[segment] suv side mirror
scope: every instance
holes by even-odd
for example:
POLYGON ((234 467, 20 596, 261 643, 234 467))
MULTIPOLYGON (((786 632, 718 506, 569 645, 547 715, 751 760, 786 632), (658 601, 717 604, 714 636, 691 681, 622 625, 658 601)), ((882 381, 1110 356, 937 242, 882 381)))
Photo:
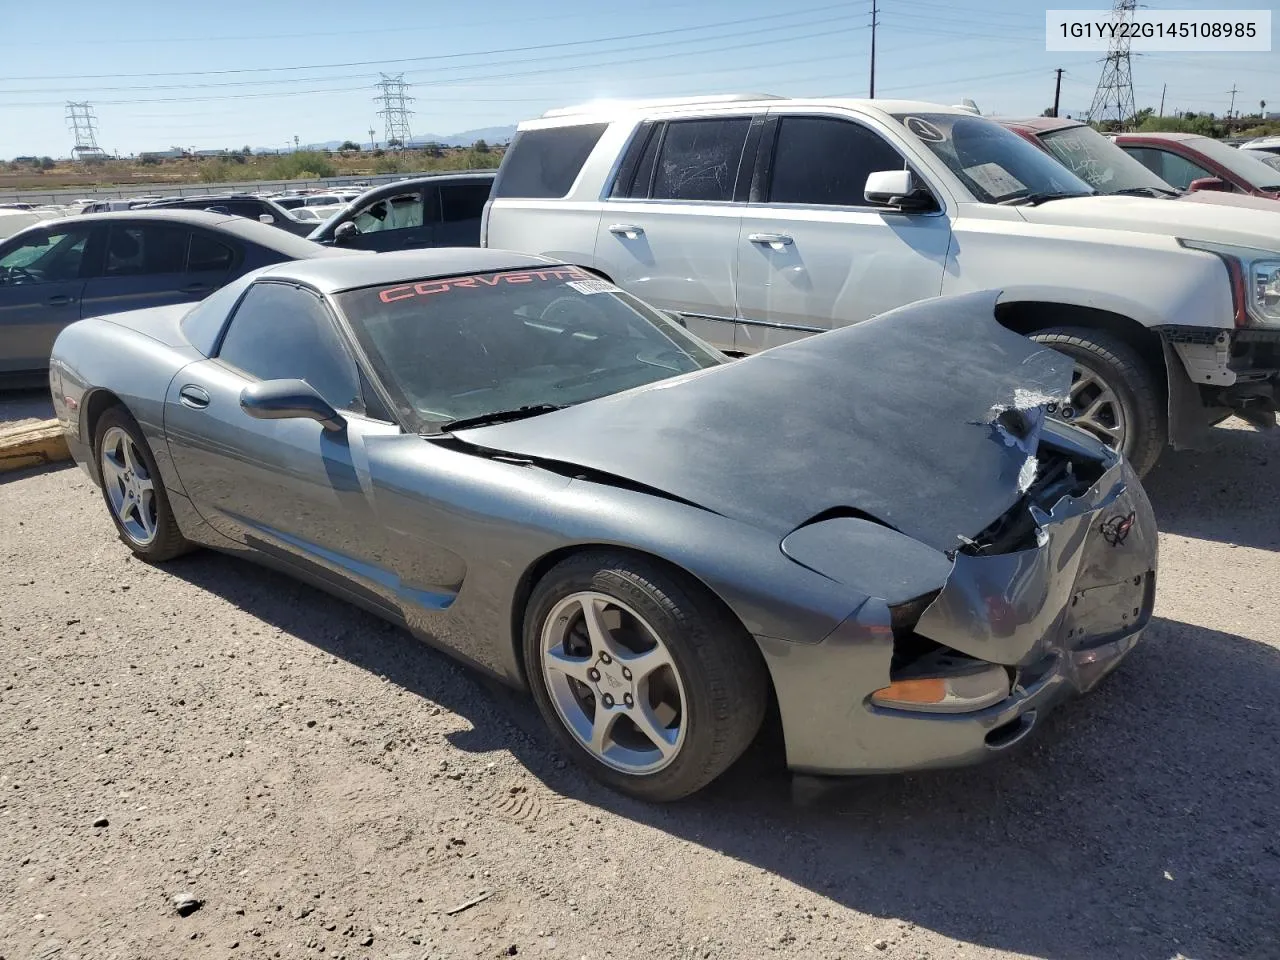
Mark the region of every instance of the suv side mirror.
POLYGON ((1191 181, 1188 187, 1188 192, 1210 191, 1221 192, 1229 192, 1231 189, 1230 185, 1220 178, 1214 177, 1205 177, 1196 179, 1191 181))
POLYGON ((935 201, 927 189, 918 183, 913 173, 908 170, 875 171, 868 176, 864 190, 864 199, 871 204, 892 207, 902 211, 917 211, 931 209, 935 206, 935 201))
POLYGON ((260 214, 257 219, 260 222, 264 224, 274 224, 275 220, 274 216, 270 214, 260 214))
POLYGON ((350 221, 344 221, 335 227, 332 234, 332 240, 334 244, 341 244, 348 243, 354 240, 358 233, 357 229, 354 223, 350 221))
POLYGON ((258 419, 312 419, 318 421, 326 430, 336 432, 345 429, 346 420, 305 381, 297 379, 278 379, 259 382, 244 388, 240 395, 240 406, 248 416, 258 419))

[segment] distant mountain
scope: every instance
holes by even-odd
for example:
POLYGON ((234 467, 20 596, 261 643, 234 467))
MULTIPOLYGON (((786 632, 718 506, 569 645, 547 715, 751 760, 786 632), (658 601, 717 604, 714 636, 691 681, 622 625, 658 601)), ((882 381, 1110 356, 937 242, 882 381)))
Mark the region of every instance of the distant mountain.
MULTIPOLYGON (((479 140, 484 140, 491 145, 509 142, 514 136, 517 129, 513 124, 507 126, 480 128, 449 135, 439 135, 432 133, 414 134, 410 141, 412 145, 435 143, 459 147, 468 147, 479 140)), ((301 145, 299 149, 337 150, 345 140, 332 140, 301 145)), ((291 152, 269 147, 253 147, 253 153, 261 153, 291 152)), ((360 143, 362 149, 369 149, 368 141, 352 140, 360 143)), ((377 147, 384 148, 385 144, 378 140, 377 147)))

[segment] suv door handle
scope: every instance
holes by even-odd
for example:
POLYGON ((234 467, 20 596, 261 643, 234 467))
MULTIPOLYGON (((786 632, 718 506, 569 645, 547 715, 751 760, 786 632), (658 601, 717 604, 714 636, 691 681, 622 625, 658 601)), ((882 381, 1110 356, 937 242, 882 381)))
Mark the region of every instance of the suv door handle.
POLYGON ((626 224, 613 224, 608 227, 609 232, 615 235, 619 235, 624 236, 629 239, 635 239, 644 234, 644 229, 638 225, 626 224))
POLYGON ((748 240, 753 243, 778 247, 790 245, 794 242, 792 237, 784 234, 768 233, 754 233, 748 235, 748 240))
POLYGON ((207 408, 210 402, 210 395, 202 388, 195 385, 186 385, 181 388, 179 395, 181 404, 194 409, 202 409, 207 408))
POLYGON ((47 302, 51 305, 66 305, 76 302, 76 298, 68 295, 55 295, 50 297, 47 302))

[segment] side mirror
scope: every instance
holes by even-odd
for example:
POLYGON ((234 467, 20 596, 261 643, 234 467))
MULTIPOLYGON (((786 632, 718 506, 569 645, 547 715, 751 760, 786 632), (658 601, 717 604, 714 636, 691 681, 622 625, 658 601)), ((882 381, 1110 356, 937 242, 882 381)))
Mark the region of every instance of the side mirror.
POLYGON ((864 190, 864 199, 871 204, 891 207, 904 211, 915 211, 934 208, 935 203, 928 190, 918 183, 913 173, 908 170, 875 171, 868 176, 864 190))
POLYGON ((257 219, 260 222, 264 224, 274 224, 275 220, 274 216, 270 214, 260 214, 257 219))
POLYGON ((240 395, 240 405, 246 414, 256 419, 296 419, 301 418, 317 420, 326 430, 336 432, 345 429, 346 420, 305 381, 296 379, 279 379, 255 383, 243 389, 240 395))
POLYGON ((1231 189, 1230 185, 1221 179, 1216 177, 1205 177, 1196 179, 1191 181, 1188 187, 1188 192, 1210 191, 1221 192, 1229 192, 1231 189))
POLYGON ((358 231, 354 223, 350 221, 344 221, 335 227, 332 234, 332 239, 335 244, 342 244, 352 242, 358 235, 358 231))

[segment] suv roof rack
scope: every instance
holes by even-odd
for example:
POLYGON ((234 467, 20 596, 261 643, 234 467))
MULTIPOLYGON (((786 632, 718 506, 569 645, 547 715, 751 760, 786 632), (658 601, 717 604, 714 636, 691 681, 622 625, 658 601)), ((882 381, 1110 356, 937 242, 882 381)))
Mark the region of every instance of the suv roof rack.
POLYGON ((649 107, 659 107, 767 100, 783 100, 788 98, 783 96, 763 93, 742 93, 688 97, 621 99, 603 99, 567 107, 549 110, 541 114, 543 118, 561 117, 613 109, 637 109, 649 107))

